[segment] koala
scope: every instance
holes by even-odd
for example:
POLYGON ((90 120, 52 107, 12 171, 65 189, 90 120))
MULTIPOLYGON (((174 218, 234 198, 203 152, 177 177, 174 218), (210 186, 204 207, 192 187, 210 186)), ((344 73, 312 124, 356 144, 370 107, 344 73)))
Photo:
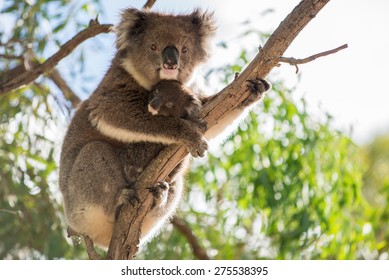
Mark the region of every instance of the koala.
POLYGON ((206 97, 200 98, 178 81, 174 80, 163 80, 154 86, 149 95, 148 102, 148 111, 153 115, 157 115, 172 116, 178 118, 182 118, 200 122, 199 117, 200 111, 202 107, 202 104, 206 102, 206 97))
MULTIPOLYGON (((137 192, 134 188, 134 175, 142 171, 159 153, 167 145, 176 143, 183 144, 193 157, 204 156, 208 145, 197 123, 190 120, 159 115, 153 116, 147 110, 149 91, 163 79, 176 80, 182 83, 188 83, 195 69, 209 57, 209 41, 216 31, 212 13, 197 10, 187 15, 172 15, 130 8, 122 11, 120 23, 115 27, 117 50, 109 69, 96 89, 77 109, 69 125, 62 145, 59 174, 59 184, 63 199, 66 220, 70 228, 79 233, 87 236, 97 245, 107 248, 111 239, 117 211, 123 203, 133 202, 137 192)), ((141 232, 141 244, 151 238, 174 212, 181 197, 183 186, 182 174, 186 166, 185 160, 175 170, 170 176, 171 183, 159 182, 149 188, 155 198, 154 208, 145 217, 141 232)))
MULTIPOLYGON (((162 80, 174 80, 186 85, 190 80, 195 69, 209 57, 209 43, 216 30, 213 14, 196 10, 188 14, 174 15, 130 8, 122 11, 120 22, 115 27, 116 37, 116 53, 107 72, 100 83, 90 97, 83 101, 72 118, 63 141, 60 158, 59 183, 64 203, 65 217, 69 227, 80 234, 87 236, 97 245, 107 248, 110 242, 118 211, 123 204, 136 202, 135 176, 145 168, 168 144, 182 144, 193 157, 204 156, 208 147, 207 140, 223 130, 231 122, 228 118, 202 136, 200 123, 187 119, 161 115, 153 115, 148 112, 148 99, 150 90, 162 80)), ((183 191, 183 176, 188 160, 183 160, 169 176, 170 182, 159 182, 148 188, 154 197, 153 207, 145 217, 141 230, 141 245, 156 235, 163 225, 174 213, 183 191)), ((252 98, 243 105, 235 107, 234 116, 238 116, 251 104, 260 98, 261 94, 266 88, 266 81, 251 83, 252 98)))

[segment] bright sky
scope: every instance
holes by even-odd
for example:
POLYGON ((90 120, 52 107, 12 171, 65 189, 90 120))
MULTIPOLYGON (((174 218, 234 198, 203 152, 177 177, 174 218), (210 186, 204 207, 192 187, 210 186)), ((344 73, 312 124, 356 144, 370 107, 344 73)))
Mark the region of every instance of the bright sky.
MULTIPOLYGON (((332 0, 308 25, 289 48, 285 55, 297 58, 304 58, 313 54, 331 49, 347 43, 349 48, 340 52, 300 66, 301 80, 295 93, 297 99, 301 96, 305 96, 313 114, 321 108, 335 117, 335 127, 347 132, 352 127, 352 137, 358 144, 365 144, 372 140, 375 136, 389 132, 389 91, 386 86, 381 84, 388 77, 389 53, 389 0, 332 0)), ((231 53, 224 53, 219 48, 215 50, 209 65, 218 65, 236 57, 233 53, 241 48, 242 41, 236 37, 242 29, 241 23, 249 19, 255 27, 264 32, 272 32, 300 0, 264 0, 260 1, 248 0, 199 1, 158 0, 152 9, 167 12, 190 12, 195 6, 214 11, 219 26, 219 30, 215 41, 227 41, 232 47, 231 53), (272 13, 262 13, 269 9, 275 9, 272 13)), ((123 0, 115 1, 102 1, 107 13, 100 22, 108 22, 117 23, 120 9, 131 6, 141 8, 145 0, 127 1, 123 0)), ((277 76, 283 78, 290 85, 295 85, 298 78, 293 67, 285 64, 276 70, 277 76)), ((253 41, 244 42, 246 49, 252 44, 254 48, 258 42, 253 41)))

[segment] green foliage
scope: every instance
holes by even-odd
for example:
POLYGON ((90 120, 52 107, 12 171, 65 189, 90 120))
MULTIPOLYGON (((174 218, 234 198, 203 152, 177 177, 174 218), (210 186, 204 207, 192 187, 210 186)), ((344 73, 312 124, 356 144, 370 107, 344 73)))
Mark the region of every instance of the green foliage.
POLYGON ((7 258, 17 259, 34 258, 60 258, 73 256, 75 252, 67 243, 64 238, 64 231, 65 227, 61 206, 58 200, 57 173, 57 166, 54 158, 55 138, 53 134, 56 130, 55 126, 59 124, 57 109, 49 105, 54 103, 46 88, 34 85, 27 89, 23 89, 1 97, 0 108, 0 133, 1 137, 0 143, 0 259, 7 258))
POLYGON ((389 204, 388 206, 389 197, 389 136, 379 136, 378 138, 365 148, 368 166, 367 170, 364 174, 364 182, 363 193, 369 202, 374 207, 370 210, 371 214, 371 223, 377 244, 376 248, 379 255, 388 254, 389 250, 389 204))
MULTIPOLYGON (((361 196, 362 176, 364 164, 360 154, 360 149, 345 136, 331 128, 331 118, 326 115, 322 121, 314 120, 308 115, 304 100, 293 101, 290 91, 282 87, 280 83, 275 83, 273 90, 261 105, 257 107, 240 126, 237 132, 226 141, 220 150, 208 155, 206 161, 195 163, 187 184, 189 188, 181 214, 198 237, 205 241, 204 245, 215 259, 347 259, 364 258, 366 253, 374 249, 364 246, 369 245, 374 246, 374 242, 366 243, 372 236, 362 230, 369 224, 366 219, 365 211, 369 209, 361 196)), ((182 259, 181 248, 169 246, 164 248, 163 255, 182 259)), ((173 232, 173 237, 165 241, 169 244, 177 233, 173 232)))
MULTIPOLYGON (((59 130, 64 127, 64 117, 69 116, 66 111, 69 106, 47 78, 42 77, 30 85, 0 97, 0 178, 0 259, 7 258, 15 259, 72 258, 79 256, 86 257, 83 248, 70 246, 65 238, 65 225, 57 181, 58 136, 62 135, 59 130)), ((58 49, 57 44, 68 31, 73 35, 88 23, 88 18, 76 9, 80 2, 40 0, 36 1, 6 1, 2 3, 0 16, 8 23, 0 26, 0 82, 4 81, 2 74, 22 63, 24 58, 32 52, 39 61, 41 56, 47 57, 58 49)), ((87 7, 98 1, 92 1, 87 7)))

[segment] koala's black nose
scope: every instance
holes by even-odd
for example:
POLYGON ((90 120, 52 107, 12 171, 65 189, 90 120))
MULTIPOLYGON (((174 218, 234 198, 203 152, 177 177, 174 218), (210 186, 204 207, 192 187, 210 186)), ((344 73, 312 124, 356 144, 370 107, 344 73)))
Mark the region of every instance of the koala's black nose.
POLYGON ((166 69, 177 69, 178 65, 179 54, 177 48, 173 46, 168 46, 162 51, 163 61, 163 67, 166 69))

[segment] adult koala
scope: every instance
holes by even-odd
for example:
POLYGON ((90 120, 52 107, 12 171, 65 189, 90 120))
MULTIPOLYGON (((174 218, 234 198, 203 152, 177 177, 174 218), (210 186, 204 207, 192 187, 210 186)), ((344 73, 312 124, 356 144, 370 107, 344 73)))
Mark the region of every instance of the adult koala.
MULTIPOLYGON (((208 147, 206 140, 200 132, 198 123, 180 118, 150 114, 147 109, 149 90, 162 79, 173 79, 185 84, 189 81, 195 68, 207 59, 209 48, 209 40, 216 31, 213 15, 207 12, 196 11, 186 15, 174 15, 131 9, 123 10, 120 23, 115 28, 117 35, 117 52, 106 75, 91 96, 80 105, 71 122, 64 140, 61 154, 59 183, 64 200, 67 223, 73 230, 90 238, 98 245, 108 247, 111 239, 117 211, 122 204, 136 201, 137 192, 134 188, 133 173, 132 167, 136 166, 136 172, 141 172, 158 153, 167 145, 174 143, 184 144, 192 156, 203 156, 208 147)), ((146 215, 141 231, 141 243, 150 239, 173 213, 181 197, 183 187, 182 176, 186 162, 180 164, 171 175, 172 183, 161 182, 149 187, 155 198, 153 209, 146 215)), ((237 114, 242 113, 244 108, 237 108, 237 114)), ((220 123, 219 130, 229 124, 220 123)))

